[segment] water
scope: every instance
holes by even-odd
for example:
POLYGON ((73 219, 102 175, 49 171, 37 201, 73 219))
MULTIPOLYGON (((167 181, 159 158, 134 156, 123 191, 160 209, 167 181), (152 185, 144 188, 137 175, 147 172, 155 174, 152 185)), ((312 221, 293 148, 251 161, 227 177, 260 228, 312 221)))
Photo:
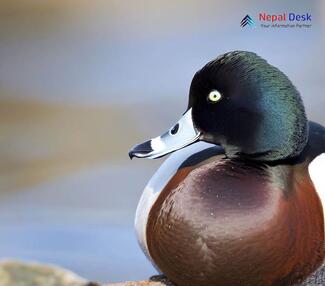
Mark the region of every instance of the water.
POLYGON ((137 242, 133 227, 134 212, 144 184, 153 171, 149 164, 135 163, 135 168, 122 165, 114 166, 110 165, 98 167, 82 171, 18 191, 0 194, 0 258, 11 258, 49 263, 53 263, 67 268, 92 281, 105 282, 115 282, 144 279, 156 273, 154 269, 143 254, 137 242))
POLYGON ((106 282, 117 282, 127 280, 138 280, 147 278, 156 272, 144 256, 137 243, 132 227, 125 227, 100 224, 98 225, 78 224, 70 225, 65 223, 54 225, 48 225, 40 223, 20 224, 19 223, 7 225, 2 223, 0 227, 0 253, 3 258, 7 257, 41 262, 52 263, 69 269, 84 277, 93 281, 106 282))

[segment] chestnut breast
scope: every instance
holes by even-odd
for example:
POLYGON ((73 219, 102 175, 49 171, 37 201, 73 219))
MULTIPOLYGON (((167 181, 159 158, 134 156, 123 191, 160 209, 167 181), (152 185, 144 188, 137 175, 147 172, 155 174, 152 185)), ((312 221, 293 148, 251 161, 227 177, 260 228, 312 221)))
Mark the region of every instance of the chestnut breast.
POLYGON ((235 285, 289 285, 305 277, 320 264, 324 256, 324 236, 322 207, 304 165, 279 165, 272 167, 261 164, 225 158, 219 155, 197 166, 180 168, 163 190, 149 212, 146 232, 148 249, 150 256, 161 271, 178 286, 235 285))

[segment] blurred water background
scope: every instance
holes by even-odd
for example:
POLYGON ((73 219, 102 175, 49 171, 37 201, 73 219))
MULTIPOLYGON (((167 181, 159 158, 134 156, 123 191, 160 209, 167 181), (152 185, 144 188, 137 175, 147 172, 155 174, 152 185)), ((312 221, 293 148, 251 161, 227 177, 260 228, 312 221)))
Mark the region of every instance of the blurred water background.
POLYGON ((111 0, 103 1, 47 1, 41 0, 19 1, 5 0, 0 3, 0 256, 54 263, 68 268, 89 279, 109 282, 146 278, 156 272, 138 248, 133 229, 133 220, 136 206, 146 182, 164 159, 154 161, 140 160, 128 161, 127 152, 132 145, 159 134, 172 125, 186 108, 189 84, 195 72, 209 60, 222 53, 232 50, 248 50, 256 52, 286 73, 301 92, 310 118, 325 124, 324 67, 325 35, 325 2, 320 0, 290 1, 196 1, 192 0, 170 1, 152 1, 146 0, 124 1, 111 0), (312 27, 308 29, 242 29, 239 24, 246 13, 254 17, 262 11, 269 13, 295 12, 312 14, 312 27))

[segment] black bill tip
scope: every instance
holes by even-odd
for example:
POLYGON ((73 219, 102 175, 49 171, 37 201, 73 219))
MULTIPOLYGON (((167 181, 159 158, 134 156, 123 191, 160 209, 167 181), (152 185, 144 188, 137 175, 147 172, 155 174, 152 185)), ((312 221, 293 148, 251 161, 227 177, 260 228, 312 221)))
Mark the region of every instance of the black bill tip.
POLYGON ((131 159, 135 156, 133 152, 132 151, 131 149, 128 153, 130 159, 133 160, 131 159))
POLYGON ((151 146, 151 140, 145 142, 135 146, 128 152, 128 154, 131 160, 134 157, 143 158, 150 154, 153 150, 151 146))

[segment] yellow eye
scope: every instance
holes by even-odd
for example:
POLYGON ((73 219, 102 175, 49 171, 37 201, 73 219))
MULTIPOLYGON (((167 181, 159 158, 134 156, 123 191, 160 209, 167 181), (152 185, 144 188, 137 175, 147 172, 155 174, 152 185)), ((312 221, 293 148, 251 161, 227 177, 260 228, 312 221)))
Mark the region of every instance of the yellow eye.
POLYGON ((222 95, 216 90, 214 90, 210 92, 208 96, 208 101, 212 103, 215 103, 219 101, 222 97, 222 95))

